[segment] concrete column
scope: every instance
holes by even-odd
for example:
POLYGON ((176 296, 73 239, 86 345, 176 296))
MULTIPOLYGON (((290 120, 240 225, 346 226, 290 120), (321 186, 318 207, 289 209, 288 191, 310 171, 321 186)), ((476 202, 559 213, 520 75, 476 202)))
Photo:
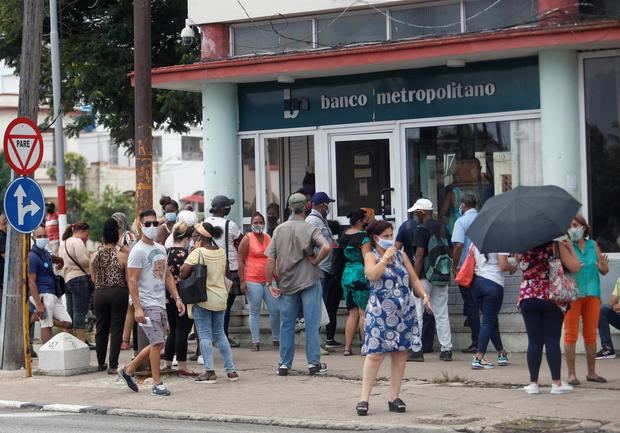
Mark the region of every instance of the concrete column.
POLYGON ((203 112, 203 144, 204 168, 205 215, 208 215, 211 201, 214 196, 222 194, 230 198, 234 198, 236 202, 229 217, 240 225, 242 213, 240 159, 240 147, 238 141, 238 113, 237 90, 236 84, 220 83, 208 83, 203 86, 202 94, 203 112))
POLYGON ((230 29, 228 24, 216 23, 212 24, 205 24, 201 26, 201 32, 202 36, 201 41, 201 59, 204 60, 225 58, 230 56, 230 29))
POLYGON ((550 50, 540 52, 539 58, 542 140, 542 167, 544 184, 552 184, 562 187, 577 198, 581 200, 581 191, 585 191, 585 186, 580 185, 582 165, 580 159, 580 147, 578 81, 578 62, 576 50, 550 50))

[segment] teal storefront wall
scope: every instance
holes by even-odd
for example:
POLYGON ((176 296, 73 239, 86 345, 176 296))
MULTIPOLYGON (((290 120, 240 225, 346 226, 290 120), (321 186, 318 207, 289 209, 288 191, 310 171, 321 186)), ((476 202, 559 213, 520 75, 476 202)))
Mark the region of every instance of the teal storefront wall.
POLYGON ((410 119, 540 109, 538 57, 521 58, 471 63, 462 68, 437 67, 300 80, 290 84, 271 82, 240 84, 238 88, 239 108, 239 130, 246 131, 276 129, 410 119))

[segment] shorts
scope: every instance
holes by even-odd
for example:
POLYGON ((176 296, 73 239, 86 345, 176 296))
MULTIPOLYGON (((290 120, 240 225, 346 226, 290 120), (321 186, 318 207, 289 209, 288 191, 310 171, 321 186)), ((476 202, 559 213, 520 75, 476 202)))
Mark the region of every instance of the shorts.
POLYGON ((140 326, 140 327, 146 336, 149 343, 151 345, 163 344, 165 342, 166 332, 168 325, 167 314, 165 309, 160 307, 143 307, 144 315, 149 318, 151 322, 151 326, 140 326))
MULTIPOLYGON (((70 316, 66 308, 60 299, 54 294, 48 293, 39 294, 46 311, 45 318, 39 319, 41 328, 49 328, 53 327, 53 319, 63 322, 71 323, 72 321, 70 316)), ((30 295, 30 301, 33 306, 35 305, 34 298, 30 295)))

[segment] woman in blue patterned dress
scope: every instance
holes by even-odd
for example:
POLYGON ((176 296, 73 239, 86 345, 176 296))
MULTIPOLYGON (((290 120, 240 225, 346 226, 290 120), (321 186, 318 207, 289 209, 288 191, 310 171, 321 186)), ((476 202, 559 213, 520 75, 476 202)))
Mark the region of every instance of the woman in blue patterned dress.
POLYGON ((430 311, 430 299, 419 280, 409 259, 394 247, 392 224, 385 221, 375 221, 368 226, 367 233, 373 243, 373 250, 364 256, 366 278, 369 280, 370 295, 365 312, 365 332, 362 352, 367 355, 364 362, 361 398, 356 407, 359 416, 367 415, 369 397, 379 369, 387 352, 391 355, 391 369, 390 392, 388 407, 390 412, 405 412, 406 406, 399 396, 401 384, 405 368, 408 350, 420 350, 421 344, 413 293, 423 299, 424 307, 430 311))

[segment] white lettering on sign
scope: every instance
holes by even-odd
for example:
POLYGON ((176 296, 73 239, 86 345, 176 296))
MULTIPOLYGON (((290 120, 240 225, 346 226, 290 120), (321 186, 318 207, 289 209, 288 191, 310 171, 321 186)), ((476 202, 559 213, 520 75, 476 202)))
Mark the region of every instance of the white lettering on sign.
MULTIPOLYGON (((496 87, 493 83, 479 84, 470 84, 466 85, 456 82, 452 82, 443 87, 420 89, 410 89, 402 88, 401 90, 382 92, 376 93, 376 105, 384 105, 410 103, 420 102, 430 104, 438 100, 441 101, 468 98, 486 97, 493 96, 496 92, 496 87)), ((346 96, 333 96, 321 95, 321 110, 327 110, 362 107, 368 104, 368 97, 364 94, 357 94, 346 96)))
POLYGON ((321 95, 321 109, 324 110, 331 109, 350 108, 361 107, 367 105, 368 101, 368 97, 364 94, 345 96, 336 96, 332 97, 321 95))

